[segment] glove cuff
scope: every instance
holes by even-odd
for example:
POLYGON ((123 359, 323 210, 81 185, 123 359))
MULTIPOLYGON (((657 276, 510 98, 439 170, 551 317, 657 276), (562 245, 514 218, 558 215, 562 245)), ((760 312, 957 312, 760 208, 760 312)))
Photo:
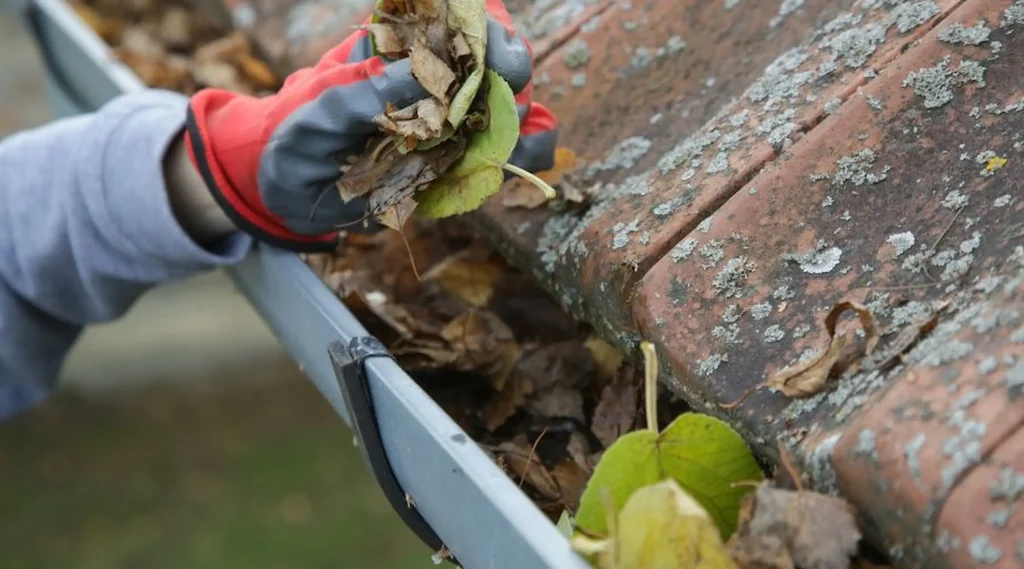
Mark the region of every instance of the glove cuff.
POLYGON ((209 90, 195 94, 187 109, 185 142, 190 160, 197 169, 217 203, 236 226, 260 241, 276 247, 297 252, 334 251, 338 242, 338 233, 311 236, 298 234, 290 230, 265 207, 260 196, 257 180, 259 157, 265 143, 260 121, 253 121, 253 117, 265 116, 261 110, 247 107, 258 106, 267 99, 252 99, 224 91, 209 90), (209 128, 211 121, 229 130, 231 140, 223 141, 214 140, 214 132, 209 128), (230 151, 230 156, 220 160, 217 153, 218 147, 230 151))

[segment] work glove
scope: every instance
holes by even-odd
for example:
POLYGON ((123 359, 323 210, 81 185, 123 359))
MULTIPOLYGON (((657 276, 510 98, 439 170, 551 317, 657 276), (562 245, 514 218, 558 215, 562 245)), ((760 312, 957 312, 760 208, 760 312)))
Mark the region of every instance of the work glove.
MULTIPOLYGON (((278 92, 267 97, 254 97, 215 88, 203 89, 191 97, 187 117, 186 145, 189 156, 221 207, 238 227, 260 241, 292 251, 305 252, 333 250, 337 243, 339 226, 358 231, 367 206, 362 198, 344 204, 334 186, 342 175, 338 166, 349 157, 360 155, 379 128, 372 119, 385 111, 387 103, 400 109, 429 96, 411 74, 409 59, 390 61, 372 55, 368 31, 359 29, 311 66, 289 75, 278 92)), ((557 120, 548 110, 532 101, 532 48, 516 31, 501 0, 487 0, 488 22, 486 65, 508 82, 516 96, 522 134, 509 162, 533 172, 553 167, 557 120)), ((369 223, 370 231, 380 227, 369 223)))

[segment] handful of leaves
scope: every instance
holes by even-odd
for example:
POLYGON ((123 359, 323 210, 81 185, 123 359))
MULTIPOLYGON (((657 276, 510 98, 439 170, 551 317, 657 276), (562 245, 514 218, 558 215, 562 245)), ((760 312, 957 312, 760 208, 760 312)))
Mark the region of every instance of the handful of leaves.
POLYGON ((519 125, 513 91, 501 76, 485 67, 487 16, 485 0, 379 0, 369 27, 374 53, 391 59, 409 58, 413 76, 431 96, 404 108, 389 108, 374 119, 382 132, 371 141, 364 153, 341 167, 344 174, 337 186, 344 202, 367 196, 368 216, 393 229, 399 230, 413 213, 432 218, 441 218, 474 210, 502 186, 503 167, 532 180, 533 176, 505 163, 518 141, 519 125))

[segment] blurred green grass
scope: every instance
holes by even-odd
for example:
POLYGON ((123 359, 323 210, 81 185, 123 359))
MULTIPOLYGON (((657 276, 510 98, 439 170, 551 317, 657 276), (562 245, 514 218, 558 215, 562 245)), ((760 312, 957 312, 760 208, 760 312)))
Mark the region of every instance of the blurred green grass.
POLYGON ((362 567, 401 569, 433 567, 429 552, 393 513, 353 445, 351 432, 307 380, 301 378, 289 362, 261 368, 258 374, 288 380, 238 382, 224 381, 225 387, 185 390, 164 385, 100 400, 61 393, 35 411, 0 426, 0 565, 5 569, 181 569, 306 569, 362 567))

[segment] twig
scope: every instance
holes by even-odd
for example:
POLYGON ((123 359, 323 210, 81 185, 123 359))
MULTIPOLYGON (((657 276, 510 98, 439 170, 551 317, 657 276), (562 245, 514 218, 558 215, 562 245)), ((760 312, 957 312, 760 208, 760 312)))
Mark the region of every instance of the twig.
POLYGON ((653 344, 644 340, 640 346, 644 356, 645 362, 645 409, 648 429, 657 435, 660 431, 657 418, 657 393, 658 383, 657 379, 658 367, 657 353, 653 344))
POLYGON ((537 176, 519 167, 509 163, 499 164, 493 161, 489 161, 494 165, 498 166, 529 181, 544 193, 545 197, 549 199, 553 199, 557 197, 555 190, 549 185, 537 176))
POLYGON ((519 483, 519 487, 522 488, 524 482, 529 468, 535 455, 536 448, 541 440, 545 435, 549 427, 545 427, 535 441, 528 456, 526 465, 525 466, 519 483))
MULTIPOLYGON (((938 245, 946 236, 960 215, 966 208, 965 205, 958 210, 940 235, 929 249, 928 252, 928 256, 930 257, 935 254, 938 245)), ((927 264, 924 265, 924 273, 930 280, 934 281, 936 280, 930 273, 927 264)))
POLYGON ((804 485, 799 472, 793 464, 790 454, 781 443, 778 446, 780 462, 780 466, 783 468, 793 481, 798 491, 804 490, 804 485))

